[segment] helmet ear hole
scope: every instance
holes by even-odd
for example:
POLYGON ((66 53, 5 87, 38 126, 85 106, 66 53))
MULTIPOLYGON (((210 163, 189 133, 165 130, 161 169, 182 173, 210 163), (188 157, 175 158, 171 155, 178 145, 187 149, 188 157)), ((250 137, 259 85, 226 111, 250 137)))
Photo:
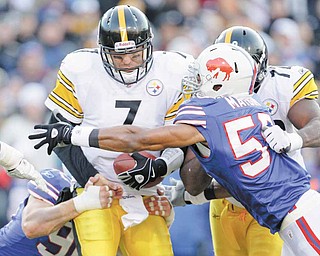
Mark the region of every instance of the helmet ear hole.
POLYGON ((219 91, 222 87, 222 84, 217 84, 215 85, 214 85, 212 89, 215 91, 219 91))

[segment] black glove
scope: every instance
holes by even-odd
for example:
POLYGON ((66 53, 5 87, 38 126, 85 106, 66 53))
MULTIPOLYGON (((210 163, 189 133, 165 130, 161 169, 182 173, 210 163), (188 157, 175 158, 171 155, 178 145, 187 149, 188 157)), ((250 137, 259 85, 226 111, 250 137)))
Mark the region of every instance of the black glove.
POLYGON ((118 178, 122 180, 125 184, 135 189, 139 190, 148 183, 154 181, 158 178, 162 176, 162 170, 166 168, 166 165, 164 161, 160 159, 156 160, 151 159, 144 156, 138 153, 134 153, 130 156, 137 161, 136 167, 120 174, 118 174, 118 178))
POLYGON ((44 139, 34 146, 35 149, 38 149, 46 143, 48 143, 47 153, 50 155, 51 154, 53 149, 60 144, 71 144, 71 135, 73 128, 74 127, 70 124, 72 123, 65 122, 61 122, 60 120, 67 120, 59 113, 55 113, 56 117, 59 122, 52 124, 40 125, 36 125, 35 124, 34 129, 40 129, 45 130, 44 132, 36 134, 29 135, 28 137, 30 140, 37 139, 44 139))

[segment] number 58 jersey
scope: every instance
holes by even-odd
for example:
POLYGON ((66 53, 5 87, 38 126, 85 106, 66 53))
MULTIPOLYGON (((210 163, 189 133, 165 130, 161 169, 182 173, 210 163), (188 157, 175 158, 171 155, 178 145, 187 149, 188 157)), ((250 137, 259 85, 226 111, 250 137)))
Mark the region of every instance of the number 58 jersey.
MULTIPOLYGON (((132 85, 125 85, 115 80, 108 74, 104 68, 99 54, 97 49, 84 49, 68 54, 62 63, 58 75, 56 86, 50 94, 45 103, 50 110, 58 109, 63 116, 72 122, 84 126, 98 128, 115 126, 123 124, 141 126, 147 128, 153 128, 162 126, 168 123, 172 123, 179 105, 183 101, 183 97, 181 93, 181 81, 184 76, 188 75, 188 66, 193 59, 193 56, 175 52, 167 52, 157 51, 153 53, 153 63, 148 73, 143 79, 132 85)), ((113 170, 113 161, 120 153, 94 148, 83 148, 82 149, 86 157, 93 166, 103 175, 111 181, 120 182, 113 170)), ((159 152, 151 152, 158 157, 159 152)))

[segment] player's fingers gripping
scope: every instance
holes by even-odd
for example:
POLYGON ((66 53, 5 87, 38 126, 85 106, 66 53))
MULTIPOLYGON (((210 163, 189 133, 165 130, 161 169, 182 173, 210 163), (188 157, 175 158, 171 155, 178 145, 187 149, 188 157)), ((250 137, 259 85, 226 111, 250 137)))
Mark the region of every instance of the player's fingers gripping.
POLYGON ((168 198, 170 201, 172 196, 172 191, 174 188, 174 186, 167 185, 163 185, 164 189, 164 196, 168 198))
POLYGON ((160 188, 159 188, 157 189, 157 193, 159 196, 163 196, 165 193, 165 189, 163 188, 164 189, 160 188))
POLYGON ((100 193, 99 195, 102 208, 110 208, 113 200, 114 191, 112 190, 107 186, 101 186, 100 189, 100 193))
POLYGON ((288 137, 284 131, 277 125, 274 125, 270 127, 263 131, 266 141, 272 149, 278 153, 282 152, 284 149, 290 146, 290 141, 288 138, 288 137))
POLYGON ((172 208, 170 203, 166 197, 151 196, 151 197, 144 199, 144 204, 150 215, 157 215, 165 217, 167 217, 170 215, 171 211, 172 208))

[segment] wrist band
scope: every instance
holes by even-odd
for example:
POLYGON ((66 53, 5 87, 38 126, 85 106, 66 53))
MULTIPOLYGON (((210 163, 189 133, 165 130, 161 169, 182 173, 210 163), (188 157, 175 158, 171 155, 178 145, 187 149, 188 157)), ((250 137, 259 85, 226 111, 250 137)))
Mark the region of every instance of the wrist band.
POLYGON ((198 196, 194 196, 190 195, 186 190, 184 194, 184 199, 188 205, 188 201, 192 203, 193 204, 197 205, 207 203, 205 202, 209 202, 209 201, 205 196, 204 191, 197 195, 198 196))
POLYGON ((74 145, 88 147, 90 146, 89 142, 89 138, 93 128, 89 127, 87 127, 75 126, 73 130, 72 129, 71 142, 74 145))
POLYGON ((295 133, 289 133, 287 134, 290 140, 290 148, 288 152, 291 152, 299 149, 302 148, 303 144, 303 140, 301 136, 299 134, 295 133))

